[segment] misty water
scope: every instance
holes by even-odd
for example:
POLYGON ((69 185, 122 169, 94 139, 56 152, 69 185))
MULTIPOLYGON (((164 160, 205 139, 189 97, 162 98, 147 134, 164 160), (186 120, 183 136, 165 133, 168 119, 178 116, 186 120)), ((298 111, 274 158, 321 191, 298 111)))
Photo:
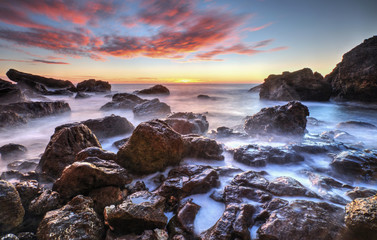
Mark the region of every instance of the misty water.
MULTIPOLYGON (((172 93, 168 96, 157 96, 161 101, 167 103, 171 108, 172 112, 192 112, 205 114, 209 123, 209 132, 217 127, 224 126, 236 129, 242 127, 245 117, 255 114, 265 107, 287 104, 284 102, 260 100, 258 92, 247 92, 251 87, 256 86, 251 84, 243 85, 238 84, 232 85, 207 85, 203 84, 189 85, 178 84, 174 85, 166 85, 172 93), (209 95, 215 99, 197 99, 198 94, 209 95)), ((44 151, 56 126, 96 118, 101 118, 113 114, 119 115, 126 118, 136 126, 143 120, 135 119, 131 110, 99 111, 100 107, 112 100, 107 94, 92 94, 92 98, 84 99, 76 99, 72 96, 47 96, 51 100, 63 100, 69 103, 71 112, 55 116, 30 120, 28 124, 14 128, 0 129, 0 146, 10 143, 23 144, 28 150, 26 158, 38 162, 41 155, 44 151)), ((336 125, 340 122, 353 120, 366 122, 377 125, 377 106, 346 102, 342 103, 330 102, 303 102, 309 108, 310 116, 323 122, 317 125, 308 123, 306 138, 318 135, 325 131, 336 130, 336 125)), ((230 153, 224 151, 225 161, 205 161, 197 159, 185 159, 182 164, 203 164, 215 166, 230 166, 244 170, 242 171, 253 170, 259 171, 264 170, 268 172, 267 179, 271 180, 280 176, 289 176, 293 177, 315 192, 319 190, 312 186, 307 176, 298 173, 303 169, 315 169, 315 167, 328 168, 332 159, 326 155, 307 155, 303 163, 291 165, 269 165, 257 168, 244 165, 234 161, 230 153)), ((194 202, 202 206, 195 221, 196 232, 199 233, 211 227, 221 216, 225 208, 224 204, 215 201, 209 198, 209 193, 190 196, 194 202)), ((377 149, 376 130, 352 129, 346 131, 356 137, 355 144, 361 141, 366 149, 377 149)), ((249 144, 255 144, 277 146, 284 146, 285 142, 273 142, 257 139, 217 139, 228 148, 234 148, 249 144)), ((135 90, 143 89, 153 85, 112 84, 112 93, 123 92, 131 93, 135 90)), ((117 153, 116 147, 112 144, 118 140, 129 136, 129 134, 100 140, 103 148, 117 153)), ((155 186, 152 179, 155 174, 143 178, 149 190, 154 190, 155 186)), ((233 176, 221 177, 221 189, 230 182, 233 176)), ((7 170, 8 161, 0 161, 0 172, 7 170)), ((350 183, 354 186, 363 186, 374 189, 377 187, 363 183, 350 183)), ((334 193, 346 199, 351 200, 340 190, 334 193)), ((150 100, 156 96, 141 96, 150 100)), ((290 201, 298 198, 285 198, 290 201)), ((255 234, 254 226, 251 234, 255 234)), ((167 175, 169 168, 163 174, 167 175)), ((309 199, 313 201, 318 201, 318 199, 309 199)), ((260 203, 252 203, 256 206, 260 203)))

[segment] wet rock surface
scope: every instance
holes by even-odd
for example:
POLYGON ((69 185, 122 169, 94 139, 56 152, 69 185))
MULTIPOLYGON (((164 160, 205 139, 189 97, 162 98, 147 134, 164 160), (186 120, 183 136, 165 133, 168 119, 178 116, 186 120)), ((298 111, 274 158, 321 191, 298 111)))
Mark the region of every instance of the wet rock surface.
POLYGON ((42 240, 61 239, 90 239, 97 240, 103 239, 104 231, 105 231, 103 223, 92 208, 94 202, 89 198, 81 196, 76 197, 60 209, 47 212, 40 224, 38 228, 37 235, 38 239, 42 240))
POLYGON ((12 111, 0 111, 0 128, 22 125, 27 123, 27 119, 12 111))
POLYGON ((1 211, 0 218, 0 232, 7 232, 13 229, 22 223, 25 211, 22 205, 21 199, 15 187, 9 182, 0 179, 0 213, 1 211))
POLYGON ((319 197, 317 194, 303 186, 302 184, 293 178, 289 177, 279 177, 271 181, 267 187, 267 190, 273 194, 277 196, 298 196, 315 197, 319 197))
POLYGON ((57 131, 53 134, 49 143, 46 148, 46 149, 42 156, 38 166, 38 170, 45 172, 50 175, 54 177, 58 177, 61 173, 65 167, 71 164, 75 161, 75 157, 78 152, 88 147, 101 147, 101 146, 96 137, 87 126, 81 124, 76 126, 70 127, 65 127, 57 131))
POLYGON ((145 191, 137 192, 127 197, 125 201, 118 205, 112 205, 105 208, 104 213, 106 224, 108 224, 111 230, 117 233, 141 233, 145 230, 152 230, 156 228, 164 228, 167 223, 167 217, 165 216, 163 211, 165 198, 155 194, 145 191), (123 227, 127 225, 127 228, 123 227))
POLYGON ((127 190, 123 190, 118 187, 112 186, 106 186, 108 187, 97 188, 91 191, 88 196, 93 200, 94 204, 94 209, 101 217, 103 214, 104 208, 107 206, 119 204, 125 200, 128 193, 127 190))
POLYGON ((183 156, 186 157, 203 159, 216 160, 223 160, 224 156, 222 155, 223 151, 223 148, 221 144, 212 139, 196 135, 186 135, 188 136, 183 136, 184 146, 184 151, 183 156))
POLYGON ((67 102, 66 104, 64 101, 57 101, 53 102, 23 102, 15 103, 4 105, 0 105, 0 112, 12 112, 17 114, 25 118, 36 118, 48 116, 62 113, 71 111, 70 107, 67 102))
POLYGON ((84 99, 92 97, 91 96, 91 95, 81 92, 79 92, 75 95, 75 99, 84 99))
POLYGON ((104 149, 97 147, 89 147, 82 150, 76 154, 75 161, 84 161, 86 158, 91 157, 98 157, 99 159, 106 160, 116 160, 116 154, 112 152, 104 150, 104 149))
POLYGON ((344 223, 343 219, 344 217, 344 209, 323 202, 317 203, 309 201, 297 200, 291 203, 287 206, 282 207, 272 212, 266 222, 258 229, 259 239, 264 240, 276 239, 283 240, 298 240, 325 239, 329 240, 338 239, 343 239, 344 223))
POLYGON ((164 117, 171 112, 170 106, 169 106, 165 103, 159 101, 159 99, 155 98, 156 99, 148 100, 146 101, 137 105, 133 108, 133 112, 136 118, 151 118, 156 117, 154 118, 164 117))
POLYGON ((345 222, 347 226, 354 234, 359 239, 373 239, 377 238, 377 195, 371 197, 365 198, 359 198, 354 200, 346 206, 345 222))
POLYGON ((346 128, 346 129, 358 128, 375 129, 377 129, 377 127, 374 125, 370 123, 359 121, 348 121, 344 122, 341 122, 336 125, 337 128, 341 129, 346 128))
POLYGON ((95 119, 91 119, 81 122, 83 124, 89 127, 94 134, 99 138, 110 137, 128 133, 133 132, 134 128, 133 124, 123 117, 112 114, 112 115, 103 118, 95 119))
POLYGON ((170 126, 176 131, 181 134, 204 134, 207 132, 209 125, 208 121, 206 120, 206 116, 205 116, 201 114, 195 114, 191 112, 179 112, 177 113, 169 114, 165 122, 170 126))
POLYGON ((28 210, 28 208, 32 200, 36 198, 41 192, 41 188, 40 190, 39 183, 35 180, 32 180, 28 181, 23 181, 16 184, 15 187, 21 199, 22 204, 25 210, 28 210))
POLYGON ((125 93, 118 93, 112 96, 112 101, 107 103, 101 107, 101 110, 122 109, 129 109, 131 110, 137 105, 147 101, 147 100, 141 98, 133 94, 125 93))
POLYGON ((49 190, 45 190, 37 197, 32 200, 29 205, 28 210, 32 215, 39 216, 43 216, 49 211, 57 209, 61 207, 63 202, 58 192, 49 190))
POLYGON ((376 90, 377 92, 377 84, 375 80, 377 76, 377 36, 367 39, 362 43, 343 55, 342 61, 336 66, 332 72, 325 77, 326 81, 331 83, 333 91, 332 95, 335 99, 344 100, 351 100, 371 102, 377 101, 376 90))
POLYGON ((77 91, 88 92, 104 92, 111 91, 111 85, 106 81, 97 80, 93 79, 89 79, 81 82, 77 84, 77 91))
POLYGON ((22 102, 26 100, 25 96, 23 94, 19 88, 15 85, 10 82, 0 79, 0 102, 1 104, 5 104, 17 102, 22 102))
POLYGON ((351 190, 346 192, 346 195, 352 199, 353 200, 355 200, 357 198, 364 198, 371 197, 377 194, 377 190, 373 189, 370 189, 362 187, 355 187, 355 188, 351 190))
POLYGON ((271 75, 265 79, 261 87, 260 92, 260 98, 264 99, 286 101, 298 100, 303 101, 328 101, 330 98, 332 90, 331 91, 331 86, 328 82, 324 80, 323 76, 317 72, 313 73, 312 69, 305 68, 294 72, 284 72, 280 75, 271 75))
POLYGON ((87 194, 94 189, 109 186, 116 186, 121 187, 131 182, 132 178, 128 175, 127 171, 112 160, 103 160, 96 157, 88 157, 83 161, 74 163, 64 169, 60 178, 56 180, 53 186, 53 190, 59 192, 62 198, 68 199, 79 194, 87 194))
POLYGON ((247 118, 245 122, 245 131, 250 135, 267 135, 271 134, 284 135, 302 135, 305 133, 307 120, 306 121, 306 117, 309 116, 309 112, 308 108, 299 102, 293 101, 285 105, 281 106, 277 106, 268 108, 264 108, 259 112, 252 116, 247 118))
POLYGON ((142 174, 147 173, 151 173, 162 170, 169 165, 177 165, 181 160, 184 149, 184 144, 181 135, 176 132, 168 126, 165 122, 158 120, 154 120, 142 123, 137 126, 130 138, 119 150, 117 154, 117 161, 120 165, 133 172, 142 174))
POLYGON ((0 152, 2 161, 3 160, 15 160, 20 159, 24 156, 27 151, 27 149, 25 146, 18 144, 10 143, 0 147, 0 152))
POLYGON ((165 95, 169 95, 170 93, 169 89, 162 85, 156 85, 150 88, 137 91, 134 92, 137 94, 148 94, 165 95))

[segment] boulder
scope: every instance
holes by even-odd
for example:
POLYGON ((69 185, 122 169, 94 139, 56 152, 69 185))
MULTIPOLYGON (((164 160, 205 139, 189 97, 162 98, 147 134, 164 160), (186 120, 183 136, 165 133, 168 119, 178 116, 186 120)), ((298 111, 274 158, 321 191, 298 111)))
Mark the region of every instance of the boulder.
POLYGON ((111 115, 103 118, 95 119, 91 119, 81 122, 83 124, 89 127, 91 130, 97 137, 102 138, 110 137, 128 133, 132 132, 134 129, 134 125, 125 118, 113 114, 111 115))
POLYGON ((201 207, 198 205, 189 200, 180 208, 178 212, 176 217, 177 221, 183 230, 189 233, 194 233, 194 222, 197 214, 201 207))
POLYGON ((20 159, 25 156, 26 152, 27 152, 27 148, 22 145, 18 144, 11 143, 4 145, 1 147, 0 148, 1 159, 4 160, 15 160, 20 159))
POLYGON ((169 114, 165 122, 172 128, 176 131, 181 134, 204 134, 207 132, 209 125, 208 121, 206 120, 206 116, 201 114, 195 114, 191 112, 179 112, 177 113, 169 114))
POLYGON ((370 123, 359 121, 347 121, 345 122, 341 122, 336 125, 337 128, 342 129, 346 128, 347 129, 353 129, 358 128, 371 129, 376 130, 377 128, 376 126, 370 123))
POLYGON ((217 240, 238 239, 242 239, 246 240, 250 239, 250 234, 249 229, 253 223, 252 216, 256 210, 254 206, 250 204, 229 204, 226 208, 223 214, 213 227, 203 233, 201 239, 206 240, 217 240))
POLYGON ((139 234, 132 233, 128 234, 124 234, 114 233, 113 231, 109 230, 108 231, 105 239, 108 240, 168 240, 169 238, 168 234, 165 230, 159 229, 155 229, 153 230, 146 230, 139 234))
POLYGON ((248 200, 250 200, 254 202, 264 203, 270 201, 273 197, 271 194, 263 190, 258 189, 250 187, 244 186, 231 185, 226 185, 222 194, 222 198, 220 202, 224 202, 227 206, 228 205, 232 203, 242 203, 248 200))
POLYGON ((141 174, 153 173, 164 169, 170 165, 177 165, 181 161, 184 149, 183 139, 180 134, 179 134, 172 129, 164 122, 160 120, 151 120, 151 121, 140 123, 133 132, 130 138, 119 150, 117 154, 117 161, 120 165, 133 172, 141 174))
POLYGON ((105 207, 104 213, 105 221, 114 232, 127 234, 128 233, 132 233, 141 234, 145 230, 152 230, 156 228, 164 228, 167 223, 167 217, 163 214, 165 198, 155 194, 145 191, 140 192, 137 192, 127 197, 125 201, 118 205, 113 205, 105 207))
POLYGON ((213 168, 209 166, 197 165, 185 165, 176 167, 169 171, 167 178, 156 191, 160 195, 165 197, 168 199, 172 196, 177 199, 181 199, 194 194, 198 194, 205 193, 218 186, 219 184, 219 177, 217 172, 213 168))
POLYGON ((127 171, 112 160, 103 160, 96 157, 90 157, 80 162, 75 162, 64 169, 60 177, 55 182, 53 186, 53 190, 59 192, 62 198, 69 199, 77 195, 82 194, 87 195, 92 190, 98 188, 109 186, 113 186, 122 187, 132 181, 132 178, 128 175, 127 171))
POLYGON ((8 127, 11 126, 15 126, 20 125, 28 123, 27 122, 26 118, 23 117, 16 113, 12 111, 0 111, 0 128, 8 127))
POLYGON ((298 153, 294 151, 290 150, 286 148, 280 148, 268 146, 248 145, 249 146, 239 147, 233 151, 234 159, 235 161, 240 162, 247 165, 255 167, 262 167, 268 164, 285 164, 296 163, 304 161, 304 157, 298 153))
POLYGON ((264 172, 247 171, 236 175, 232 181, 231 180, 231 185, 242 186, 246 187, 255 188, 263 190, 266 190, 269 184, 269 181, 263 176, 267 174, 264 172))
POLYGON ((75 86, 70 81, 66 80, 59 80, 51 78, 46 78, 41 76, 20 72, 16 70, 10 68, 6 74, 9 79, 16 82, 26 83, 31 82, 43 84, 45 86, 49 88, 61 89, 61 88, 75 91, 75 86))
POLYGON ((196 97, 199 99, 208 100, 212 98, 208 95, 205 95, 201 94, 196 97))
POLYGON ((331 86, 328 82, 324 80, 323 76, 317 72, 313 73, 312 69, 306 68, 293 72, 284 72, 280 75, 271 75, 265 79, 261 87, 260 92, 260 98, 265 99, 283 101, 290 101, 294 100, 305 101, 329 101, 331 94, 331 86))
POLYGON ((34 171, 38 164, 39 159, 34 159, 30 160, 19 160, 12 162, 6 165, 9 170, 14 170, 19 171, 25 173, 29 171, 34 171))
POLYGON ((31 201, 28 207, 28 212, 35 216, 43 216, 49 211, 57 209, 61 207, 62 205, 62 201, 58 192, 49 190, 44 190, 42 193, 31 201))
POLYGON ((13 229, 22 223, 25 212, 19 194, 14 186, 10 183, 4 180, 0 180, 0 213, 1 211, 0 218, 0 232, 7 232, 13 229))
POLYGON ((264 84, 260 84, 258 85, 253 87, 248 90, 248 92, 258 92, 259 93, 263 85, 264 84))
POLYGON ((317 194, 303 186, 302 184, 293 178, 282 176, 284 177, 279 177, 270 182, 267 188, 268 191, 277 196, 300 196, 307 197, 320 198, 317 194))
POLYGON ((53 102, 25 102, 13 103, 5 105, 0 105, 0 112, 8 112, 10 111, 15 113, 23 117, 30 118, 36 118, 48 116, 62 113, 71 111, 69 104, 64 102, 65 101, 57 101, 53 102))
POLYGON ((112 186, 109 186, 105 187, 97 188, 91 191, 88 196, 93 199, 94 205, 94 210, 101 216, 103 215, 104 209, 107 206, 119 204, 125 200, 127 196, 128 193, 126 189, 122 190, 118 187, 112 186))
POLYGON ((302 135, 306 132, 306 117, 309 116, 309 112, 308 108, 299 102, 295 101, 291 101, 287 105, 264 108, 259 112, 252 116, 247 118, 245 122, 245 131, 250 135, 268 135, 273 134, 289 136, 302 135))
POLYGON ((40 224, 37 233, 37 237, 39 240, 66 239, 86 239, 99 240, 103 239, 104 231, 105 231, 103 223, 92 208, 93 202, 90 198, 81 196, 76 197, 66 204, 66 205, 59 209, 47 212, 40 224))
POLYGON ((32 200, 36 198, 41 192, 41 188, 40 190, 39 183, 35 180, 30 180, 28 181, 24 181, 18 182, 15 186, 16 189, 19 194, 23 206, 26 211, 27 211, 30 204, 32 200))
POLYGON ((92 96, 90 95, 82 92, 78 92, 75 97, 75 99, 84 99, 89 98, 92 96))
POLYGON ((134 92, 137 94, 152 94, 165 95, 169 95, 170 93, 169 89, 162 85, 156 85, 152 87, 150 87, 150 88, 137 91, 134 92))
POLYGON ((361 44, 357 46, 350 51, 343 55, 343 58, 341 62, 337 64, 333 71, 324 78, 332 85, 333 92, 332 95, 335 99, 373 102, 377 101, 377 94, 376 96, 377 89, 377 36, 373 36, 372 38, 367 39, 361 44))
POLYGON ((348 150, 340 153, 336 155, 330 165, 335 171, 338 175, 341 178, 353 181, 377 181, 377 151, 373 150, 366 150, 362 151, 352 150, 348 150))
POLYGON ((216 130, 212 130, 209 136, 215 138, 233 138, 231 137, 238 138, 248 138, 247 134, 243 133, 244 132, 235 131, 234 129, 223 126, 220 127, 219 126, 216 130))
POLYGON ((350 197, 353 201, 354 200, 357 198, 366 198, 371 197, 377 194, 377 190, 373 189, 370 189, 362 187, 355 187, 355 188, 346 192, 346 196, 350 197))
POLYGON ((116 160, 116 154, 112 152, 101 149, 103 148, 95 147, 90 147, 86 148, 77 153, 75 158, 75 162, 80 161, 84 161, 86 158, 91 157, 98 157, 99 159, 106 160, 116 160))
POLYGON ((196 135, 185 135, 187 136, 183 136, 184 144, 184 151, 183 156, 186 157, 203 159, 216 160, 224 160, 224 156, 222 155, 223 151, 223 149, 222 145, 217 143, 215 140, 208 138, 196 135))
POLYGON ((159 101, 159 99, 155 98, 156 99, 149 100, 145 102, 139 104, 134 107, 133 110, 134 115, 138 118, 145 118, 156 117, 154 118, 164 117, 171 112, 170 106, 169 106, 165 103, 159 101))
POLYGON ((270 240, 274 239, 285 240, 315 240, 319 239, 328 240, 339 240, 344 239, 342 235, 344 230, 344 211, 342 208, 323 202, 316 203, 314 202, 301 200, 297 200, 272 212, 267 220, 257 231, 260 240, 270 240))
POLYGON ((61 129, 57 131, 52 135, 51 139, 44 152, 39 163, 37 170, 41 172, 42 171, 54 177, 59 177, 64 168, 74 162, 76 154, 82 150, 88 147, 101 147, 101 146, 96 137, 87 126, 82 124, 71 127, 66 127, 61 129))
POLYGON ((22 92, 21 91, 18 87, 10 82, 0 79, 0 102, 1 104, 5 104, 19 102, 24 102, 26 99, 22 92))
POLYGON ((84 92, 106 92, 111 91, 111 85, 106 81, 97 80, 93 79, 89 79, 81 82, 77 84, 77 91, 84 92))
POLYGON ((139 104, 148 101, 146 100, 141 98, 133 94, 125 93, 118 93, 112 96, 112 101, 107 103, 100 108, 100 110, 122 109, 128 109, 132 110, 135 106, 139 104))
POLYGON ((352 201, 351 203, 347 204, 346 209, 345 222, 347 226, 354 234, 360 238, 357 239, 377 239, 377 195, 371 197, 365 198, 359 198, 352 201))

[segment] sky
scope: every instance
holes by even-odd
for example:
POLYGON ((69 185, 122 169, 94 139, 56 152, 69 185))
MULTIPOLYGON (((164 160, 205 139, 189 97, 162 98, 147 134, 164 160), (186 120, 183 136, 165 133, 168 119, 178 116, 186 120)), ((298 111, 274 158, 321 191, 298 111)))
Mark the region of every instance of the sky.
POLYGON ((294 71, 307 67, 324 75, 330 73, 345 53, 368 38, 377 35, 377 0, 164 0, 37 0, 0 0, 0 78, 7 79, 5 73, 10 68, 34 74, 77 82, 91 78, 109 81, 113 83, 260 83, 271 74, 279 74, 284 71, 294 71))

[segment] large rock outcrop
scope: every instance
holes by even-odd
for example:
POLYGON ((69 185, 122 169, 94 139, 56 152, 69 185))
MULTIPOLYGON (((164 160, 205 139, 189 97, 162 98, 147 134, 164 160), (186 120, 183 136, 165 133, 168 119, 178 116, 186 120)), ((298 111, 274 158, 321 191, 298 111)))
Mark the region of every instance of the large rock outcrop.
POLYGON ((111 91, 111 85, 106 81, 97 80, 93 79, 89 79, 81 82, 77 84, 77 91, 84 92, 104 92, 111 91))
POLYGON ((261 87, 260 92, 260 98, 263 99, 275 100, 288 101, 296 100, 305 101, 329 101, 331 94, 331 85, 325 81, 322 75, 316 72, 314 73, 310 68, 306 68, 293 72, 284 72, 280 75, 271 75, 267 78, 265 80, 261 87))
POLYGON ((13 112, 23 117, 30 118, 37 118, 66 112, 71 111, 69 104, 63 101, 56 101, 52 102, 23 102, 13 103, 5 105, 0 105, 0 112, 13 112))
POLYGON ((133 172, 142 174, 151 173, 162 170, 169 165, 177 165, 181 160, 184 149, 184 144, 181 135, 173 130, 164 122, 160 120, 152 120, 150 121, 141 123, 136 128, 127 143, 122 146, 117 154, 117 160, 120 165, 133 172))
POLYGON ((100 110, 122 109, 128 109, 132 110, 135 106, 149 100, 143 99, 133 94, 125 93, 118 93, 114 95, 113 94, 112 101, 107 103, 100 108, 100 110))
POLYGON ((12 111, 1 111, 0 114, 0 128, 11 126, 13 126, 25 124, 27 123, 27 119, 12 111))
POLYGON ((0 79, 0 103, 3 104, 18 102, 22 102, 26 100, 20 89, 15 85, 10 82, 0 79))
POLYGON ((165 95, 169 95, 170 93, 169 89, 162 85, 156 85, 150 88, 137 91, 134 92, 137 94, 152 94, 165 95))
POLYGON ((82 124, 70 127, 66 127, 56 131, 52 136, 50 141, 46 148, 46 149, 42 156, 37 169, 46 173, 54 177, 59 177, 64 168, 74 162, 76 154, 82 150, 89 147, 101 147, 101 146, 96 137, 87 126, 82 124))
POLYGON ((47 212, 40 224, 37 233, 37 238, 41 240, 75 239, 87 239, 98 240, 103 239, 104 231, 105 231, 103 223, 93 209, 93 203, 92 199, 80 195, 73 199, 66 205, 59 209, 47 212))
POLYGON ((297 135, 302 135, 305 133, 307 120, 306 117, 309 116, 309 112, 308 108, 304 105, 297 101, 290 101, 287 105, 264 108, 259 112, 252 116, 247 118, 245 122, 245 131, 250 135, 269 135, 273 134, 280 135, 288 135, 292 136, 297 135))
POLYGON ((173 129, 181 134, 204 134, 207 132, 209 125, 208 121, 206 120, 206 116, 202 114, 197 114, 190 112, 176 112, 178 113, 169 114, 169 115, 165 121, 170 125, 173 129))
POLYGON ((377 100, 377 36, 373 36, 372 38, 367 39, 361 44, 357 46, 350 51, 343 55, 342 61, 336 66, 332 72, 325 77, 326 81, 331 83, 333 91, 332 95, 335 99, 344 100, 350 100, 372 102, 376 102, 377 100))
POLYGON ((22 223, 25 212, 19 194, 14 186, 10 183, 1 179, 0 182, 0 232, 6 232, 11 230, 16 227, 22 223))
POLYGON ((172 112, 170 106, 163 102, 160 102, 158 98, 154 98, 156 99, 149 100, 139 104, 134 107, 133 110, 135 117, 140 118, 159 118, 164 117, 168 114, 172 112))
POLYGON ((67 89, 75 91, 74 90, 76 89, 72 82, 71 82, 67 80, 59 80, 51 78, 48 78, 40 76, 27 73, 20 72, 18 71, 10 68, 6 74, 9 79, 16 82, 24 83, 31 82, 43 84, 45 86, 49 88, 60 89, 67 89))

